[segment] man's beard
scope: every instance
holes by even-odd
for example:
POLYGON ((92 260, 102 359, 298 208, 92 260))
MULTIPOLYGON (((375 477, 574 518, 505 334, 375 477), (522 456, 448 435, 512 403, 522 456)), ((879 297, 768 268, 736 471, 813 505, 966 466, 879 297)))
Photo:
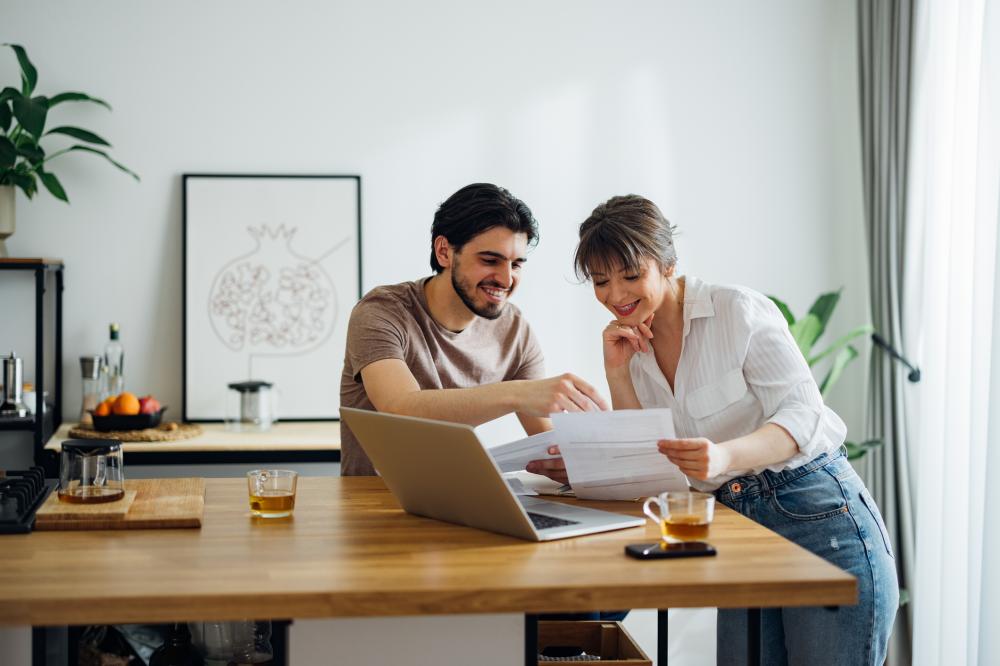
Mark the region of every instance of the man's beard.
POLYGON ((482 306, 477 305, 474 299, 475 291, 479 286, 496 288, 507 291, 504 287, 493 281, 484 281, 475 287, 470 287, 465 283, 458 279, 458 265, 457 262, 452 271, 452 285, 455 291, 468 309, 478 316, 491 320, 497 319, 501 315, 506 302, 496 304, 488 302, 482 306))

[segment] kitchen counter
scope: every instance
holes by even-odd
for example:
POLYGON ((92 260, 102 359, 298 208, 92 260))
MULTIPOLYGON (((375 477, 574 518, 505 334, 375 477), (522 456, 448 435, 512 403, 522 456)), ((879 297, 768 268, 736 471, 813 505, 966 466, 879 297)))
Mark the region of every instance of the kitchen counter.
MULTIPOLYGON (((226 430, 225 425, 220 423, 207 423, 199 424, 203 431, 201 435, 189 439, 167 442, 124 442, 122 446, 125 453, 173 452, 178 453, 203 452, 238 452, 290 450, 313 451, 340 451, 340 423, 336 421, 319 422, 278 422, 265 432, 233 432, 226 430)), ((69 430, 78 424, 63 424, 46 445, 44 449, 58 453, 63 442, 69 439, 69 430)))
MULTIPOLYGON (((221 423, 199 423, 204 432, 197 437, 171 442, 123 442, 122 447, 127 465, 160 464, 187 464, 238 463, 251 464, 314 462, 340 462, 340 425, 339 421, 317 422, 278 422, 265 432, 231 432, 221 423)), ((63 424, 44 447, 50 475, 57 475, 58 457, 63 442, 69 439, 69 430, 76 424, 63 424)))

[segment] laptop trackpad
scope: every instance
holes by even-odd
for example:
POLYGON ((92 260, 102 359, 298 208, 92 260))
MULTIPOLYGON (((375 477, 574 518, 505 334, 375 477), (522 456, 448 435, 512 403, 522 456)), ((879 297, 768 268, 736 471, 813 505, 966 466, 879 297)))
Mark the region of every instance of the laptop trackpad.
POLYGON ((598 510, 574 506, 557 502, 553 502, 530 497, 520 496, 518 499, 526 511, 565 518, 573 518, 578 519, 589 514, 594 515, 598 510))

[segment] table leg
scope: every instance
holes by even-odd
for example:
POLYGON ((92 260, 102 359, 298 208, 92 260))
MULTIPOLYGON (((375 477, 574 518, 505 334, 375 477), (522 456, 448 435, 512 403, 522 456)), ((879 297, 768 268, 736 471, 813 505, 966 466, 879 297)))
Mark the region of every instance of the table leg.
POLYGON ((657 658, 656 662, 657 666, 665 666, 668 662, 668 609, 661 609, 657 611, 657 658))
POLYGON ((287 666, 289 663, 288 650, 288 640, 289 628, 293 620, 272 620, 271 644, 274 656, 273 661, 273 666, 287 666))
POLYGON ((533 614, 525 614, 524 639, 524 660, 525 666, 537 666, 538 662, 538 616, 533 614))
POLYGON ((32 628, 32 666, 46 666, 47 662, 47 657, 46 642, 47 644, 46 628, 36 626, 32 628))
POLYGON ((67 648, 67 666, 78 666, 79 658, 79 642, 87 625, 72 625, 67 628, 67 639, 66 644, 67 648))
POLYGON ((749 666, 759 666, 760 662, 761 638, 761 612, 760 608, 749 608, 747 611, 747 662, 749 666))

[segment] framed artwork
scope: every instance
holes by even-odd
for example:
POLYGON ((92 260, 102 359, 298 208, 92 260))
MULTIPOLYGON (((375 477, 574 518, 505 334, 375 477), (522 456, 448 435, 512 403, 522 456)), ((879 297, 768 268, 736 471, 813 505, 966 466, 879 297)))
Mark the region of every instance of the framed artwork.
POLYGON ((339 418, 339 388, 349 313, 361 295, 360 176, 312 175, 308 176, 189 174, 183 175, 183 419, 190 421, 223 421, 226 416, 228 384, 256 380, 273 383, 279 420, 335 420, 339 418))

